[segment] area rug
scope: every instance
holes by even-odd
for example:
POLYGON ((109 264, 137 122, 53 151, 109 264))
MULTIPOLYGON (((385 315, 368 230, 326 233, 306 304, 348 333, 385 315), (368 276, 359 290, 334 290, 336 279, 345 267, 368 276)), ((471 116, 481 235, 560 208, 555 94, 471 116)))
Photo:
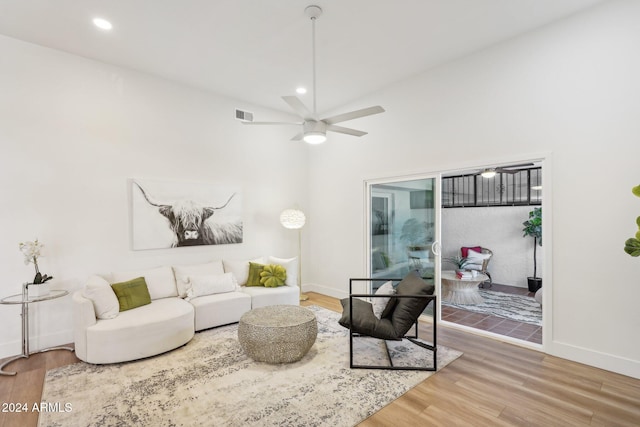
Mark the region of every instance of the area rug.
MULTIPOLYGON (((301 361, 290 364, 271 365, 253 361, 244 354, 237 340, 237 324, 217 328, 197 333, 192 341, 179 349, 141 361, 109 365, 74 364, 46 372, 42 401, 66 409, 56 412, 41 412, 39 426, 308 426, 352 426, 368 417, 434 373, 422 371, 392 371, 349 368, 348 331, 337 324, 340 314, 315 306, 311 306, 318 320, 318 337, 313 347, 301 361)), ((428 363, 430 352, 412 344, 399 342, 390 349, 394 356, 408 363, 415 362, 428 363)), ((371 361, 380 363, 385 357, 379 340, 357 340, 356 353, 366 358, 355 363, 371 361)), ((438 371, 463 353, 438 345, 438 371)))
POLYGON ((479 291, 485 301, 480 304, 456 304, 443 301, 443 305, 482 314, 486 314, 517 321, 542 326, 542 307, 532 296, 509 294, 501 292, 479 289, 479 291))

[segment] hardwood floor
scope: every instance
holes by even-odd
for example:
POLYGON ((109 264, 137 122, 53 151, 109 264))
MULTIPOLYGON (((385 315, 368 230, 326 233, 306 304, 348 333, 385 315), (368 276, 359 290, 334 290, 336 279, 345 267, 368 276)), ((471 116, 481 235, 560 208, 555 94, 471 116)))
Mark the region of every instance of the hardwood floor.
MULTIPOLYGON (((363 422, 358 426, 552 426, 640 426, 640 380, 627 377, 457 330, 440 326, 438 330, 438 343, 465 352, 461 357, 402 396, 363 422)), ((26 403, 29 408, 40 402, 45 370, 77 362, 74 354, 65 350, 38 354, 10 364, 6 370, 18 370, 15 377, 0 377, 0 401, 2 405, 12 403, 26 403)), ((25 427, 37 425, 37 413, 12 413, 0 412, 0 427, 25 427)), ((337 299, 309 292, 309 299, 301 305, 317 305, 340 312, 341 307, 337 299)), ((421 323, 421 327, 426 333, 430 325, 421 323)))

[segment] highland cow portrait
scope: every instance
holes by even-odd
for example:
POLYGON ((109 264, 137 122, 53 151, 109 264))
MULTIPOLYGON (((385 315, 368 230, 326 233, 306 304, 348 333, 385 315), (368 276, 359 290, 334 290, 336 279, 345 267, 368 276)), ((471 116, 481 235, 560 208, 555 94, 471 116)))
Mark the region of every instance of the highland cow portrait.
POLYGON ((132 181, 132 242, 134 250, 151 249, 203 245, 212 245, 242 243, 243 237, 243 226, 241 216, 241 198, 239 192, 227 189, 217 189, 208 184, 198 183, 178 183, 137 179, 132 181))

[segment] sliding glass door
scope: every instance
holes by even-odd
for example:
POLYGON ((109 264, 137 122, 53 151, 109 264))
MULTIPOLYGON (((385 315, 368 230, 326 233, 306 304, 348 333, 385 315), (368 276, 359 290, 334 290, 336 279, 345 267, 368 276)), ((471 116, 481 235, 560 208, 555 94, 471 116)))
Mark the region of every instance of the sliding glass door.
MULTIPOLYGON (((366 181, 367 201, 367 271, 370 278, 403 278, 410 270, 417 270, 425 280, 435 284, 438 260, 434 253, 438 246, 440 210, 439 205, 439 179, 435 176, 416 176, 418 177, 389 180, 366 181)), ((373 282, 373 291, 384 282, 373 282)))

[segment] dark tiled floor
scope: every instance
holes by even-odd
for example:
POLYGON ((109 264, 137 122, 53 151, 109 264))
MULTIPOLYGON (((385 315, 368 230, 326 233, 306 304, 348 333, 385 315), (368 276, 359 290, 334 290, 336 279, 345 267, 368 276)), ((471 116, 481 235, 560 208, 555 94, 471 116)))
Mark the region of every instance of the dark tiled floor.
MULTIPOLYGON (((441 319, 446 321, 518 339, 538 344, 542 344, 542 327, 531 324, 515 321, 494 316, 481 314, 442 305, 441 319)), ((532 296, 535 296, 526 289, 503 285, 495 284, 489 289, 493 291, 515 294, 532 296)))

